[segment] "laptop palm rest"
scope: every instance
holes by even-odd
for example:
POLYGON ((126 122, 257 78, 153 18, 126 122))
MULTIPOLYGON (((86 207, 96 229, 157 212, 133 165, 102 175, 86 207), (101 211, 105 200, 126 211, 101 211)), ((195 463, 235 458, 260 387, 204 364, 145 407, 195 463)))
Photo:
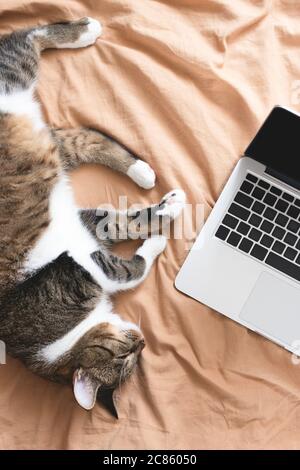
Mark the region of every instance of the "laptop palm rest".
POLYGON ((281 342, 294 346, 296 342, 299 346, 300 334, 300 290, 292 286, 286 282, 264 271, 258 279, 239 316, 243 320, 253 327, 256 331, 281 342))

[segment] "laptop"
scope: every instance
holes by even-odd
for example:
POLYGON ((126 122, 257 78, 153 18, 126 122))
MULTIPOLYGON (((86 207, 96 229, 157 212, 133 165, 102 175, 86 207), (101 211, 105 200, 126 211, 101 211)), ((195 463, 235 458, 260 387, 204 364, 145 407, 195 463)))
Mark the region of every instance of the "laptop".
POLYGON ((276 106, 271 112, 237 164, 182 267, 176 278, 175 285, 178 290, 203 303, 220 313, 256 332, 294 353, 300 356, 300 115, 286 108, 276 106))

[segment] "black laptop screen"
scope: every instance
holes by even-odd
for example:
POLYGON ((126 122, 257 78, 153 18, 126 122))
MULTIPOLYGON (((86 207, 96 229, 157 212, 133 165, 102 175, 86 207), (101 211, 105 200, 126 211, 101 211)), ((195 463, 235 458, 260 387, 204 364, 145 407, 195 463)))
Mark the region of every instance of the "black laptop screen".
POLYGON ((296 181, 300 181, 300 116, 280 107, 275 107, 270 114, 246 150, 244 154, 264 164, 271 169, 284 175, 296 181))

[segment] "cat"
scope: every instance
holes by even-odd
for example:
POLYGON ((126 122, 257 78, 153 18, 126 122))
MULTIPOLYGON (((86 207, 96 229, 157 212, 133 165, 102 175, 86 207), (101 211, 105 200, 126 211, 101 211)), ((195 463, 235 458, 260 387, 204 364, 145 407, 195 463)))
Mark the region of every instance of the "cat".
POLYGON ((79 20, 34 27, 0 37, 0 327, 0 339, 6 343, 7 351, 40 376, 60 382, 73 384, 74 395, 79 405, 88 410, 93 408, 98 392, 114 389, 132 374, 145 343, 141 330, 137 325, 123 320, 114 312, 110 297, 114 293, 138 286, 146 277, 155 259, 166 247, 166 237, 159 235, 162 227, 179 215, 185 205, 185 193, 181 190, 171 191, 157 204, 138 211, 130 210, 125 213, 76 208, 68 178, 68 172, 82 163, 99 163, 126 174, 142 188, 149 189, 155 185, 155 174, 151 167, 115 141, 96 130, 83 128, 66 130, 49 128, 44 121, 39 104, 34 97, 40 53, 48 48, 78 48, 93 45, 101 33, 102 27, 97 20, 87 17, 79 20), (125 231, 125 238, 130 239, 139 230, 147 237, 130 260, 113 255, 109 248, 112 244, 121 240, 120 233, 125 231))

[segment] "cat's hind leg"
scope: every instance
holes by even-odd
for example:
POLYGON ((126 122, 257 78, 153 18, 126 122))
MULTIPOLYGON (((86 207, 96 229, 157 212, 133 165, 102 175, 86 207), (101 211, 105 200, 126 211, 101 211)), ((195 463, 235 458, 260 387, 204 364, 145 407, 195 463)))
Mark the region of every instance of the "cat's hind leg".
POLYGON ((8 35, 4 35, 0 37, 0 113, 19 115, 26 115, 32 121, 35 131, 45 127, 39 105, 34 96, 34 91, 37 80, 39 59, 41 51, 48 48, 77 47, 84 47, 95 42, 101 31, 101 26, 97 20, 93 20, 89 18, 80 19, 82 20, 43 26, 39 26, 29 29, 16 31, 8 35))
POLYGON ((35 43, 42 50, 53 48, 82 48, 94 44, 98 37, 101 35, 102 27, 99 21, 92 18, 86 17, 79 20, 52 24, 34 28, 30 32, 30 36, 35 43))
MULTIPOLYGON (((88 45, 93 44, 101 33, 101 26, 99 22, 90 18, 84 18, 80 20, 34 27, 29 29, 18 30, 10 34, 1 36, 0 39, 0 94, 9 95, 16 92, 21 93, 25 90, 31 89, 35 85, 37 76, 40 52, 49 48, 62 48, 66 47, 71 48, 84 47, 88 45)), ((16 97, 16 101, 20 101, 20 97, 16 97)))

